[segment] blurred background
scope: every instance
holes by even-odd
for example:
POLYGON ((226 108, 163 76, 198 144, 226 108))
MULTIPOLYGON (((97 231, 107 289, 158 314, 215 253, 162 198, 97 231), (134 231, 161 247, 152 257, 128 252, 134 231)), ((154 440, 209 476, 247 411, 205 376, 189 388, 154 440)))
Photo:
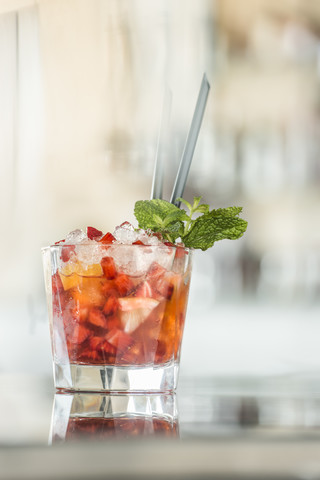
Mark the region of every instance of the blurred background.
POLYGON ((29 374, 51 376, 51 356, 40 248, 65 237, 70 230, 91 225, 106 232, 125 220, 134 221, 133 209, 136 199, 149 199, 164 89, 169 84, 173 95, 164 198, 169 200, 204 71, 208 74, 211 90, 184 197, 191 202, 194 195, 203 195, 203 200, 214 208, 239 205, 244 207, 242 217, 249 221, 247 233, 241 240, 218 242, 211 250, 196 253, 182 358, 181 376, 262 376, 320 373, 320 216, 320 2, 316 0, 152 0, 1 0, 0 7, 0 201, 1 206, 0 373, 29 374))

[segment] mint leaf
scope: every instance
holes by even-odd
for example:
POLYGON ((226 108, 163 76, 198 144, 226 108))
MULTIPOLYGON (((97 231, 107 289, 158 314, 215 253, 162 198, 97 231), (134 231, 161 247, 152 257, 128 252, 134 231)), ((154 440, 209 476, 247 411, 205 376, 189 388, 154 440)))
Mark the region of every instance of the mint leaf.
POLYGON ((185 212, 169 202, 159 199, 152 199, 154 200, 136 201, 134 212, 138 222, 139 227, 146 230, 150 229, 156 232, 160 232, 168 241, 175 241, 183 232, 183 220, 189 219, 185 212))
POLYGON ((185 211, 166 201, 159 199, 140 201, 136 201, 134 212, 138 221, 139 227, 145 230, 149 229, 155 232, 160 232, 164 239, 174 243, 180 237, 186 247, 205 250, 213 246, 216 241, 224 239, 239 239, 247 229, 247 222, 239 217, 243 207, 236 207, 222 208, 210 211, 208 204, 200 204, 201 197, 194 197, 193 205, 182 199, 178 199, 185 204, 189 210, 189 216, 185 211), (192 216, 199 213, 198 218, 192 220, 192 216))
POLYGON ((238 216, 242 209, 241 207, 230 207, 228 208, 214 210, 199 217, 195 220, 187 234, 182 237, 182 241, 187 247, 205 250, 213 246, 216 241, 227 239, 235 240, 241 237, 246 230, 247 226, 247 222, 239 217, 238 216))

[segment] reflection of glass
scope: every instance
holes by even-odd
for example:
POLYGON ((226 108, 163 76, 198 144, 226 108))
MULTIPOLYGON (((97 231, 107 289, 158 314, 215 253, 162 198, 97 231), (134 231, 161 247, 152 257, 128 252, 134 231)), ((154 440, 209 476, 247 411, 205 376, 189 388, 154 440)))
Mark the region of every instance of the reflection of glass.
POLYGON ((175 395, 108 395, 96 393, 77 393, 73 394, 55 394, 50 437, 49 441, 53 443, 64 441, 81 440, 97 440, 113 438, 124 438, 152 436, 162 436, 175 438, 179 437, 178 419, 175 395))
POLYGON ((176 388, 191 272, 192 252, 188 249, 161 244, 154 246, 139 244, 123 245, 94 242, 90 244, 72 244, 56 245, 43 249, 48 306, 49 311, 56 387, 67 390, 125 392, 169 392, 176 388))

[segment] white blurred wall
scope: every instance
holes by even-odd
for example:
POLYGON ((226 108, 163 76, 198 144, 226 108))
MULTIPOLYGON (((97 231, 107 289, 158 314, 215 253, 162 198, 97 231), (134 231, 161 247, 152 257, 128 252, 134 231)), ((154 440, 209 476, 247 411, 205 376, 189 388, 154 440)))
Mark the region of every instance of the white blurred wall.
POLYGON ((152 2, 145 0, 6 0, 0 4, 0 140, 1 259, 2 271, 0 289, 1 308, 0 371, 50 371, 50 356, 40 250, 42 246, 63 238, 68 231, 90 225, 106 231, 125 220, 132 221, 135 200, 149 198, 164 85, 169 84, 173 93, 173 101, 165 194, 168 199, 189 126, 203 71, 207 72, 212 88, 185 194, 188 199, 203 194, 205 201, 214 206, 244 205, 244 216, 249 222, 248 232, 238 243, 227 242, 197 256, 191 295, 184 353, 186 375, 198 372, 197 357, 208 373, 272 373, 319 368, 320 360, 315 352, 318 326, 320 283, 320 228, 318 224, 320 197, 319 35, 320 13, 314 3, 245 0, 238 5, 228 0, 157 0, 152 2))

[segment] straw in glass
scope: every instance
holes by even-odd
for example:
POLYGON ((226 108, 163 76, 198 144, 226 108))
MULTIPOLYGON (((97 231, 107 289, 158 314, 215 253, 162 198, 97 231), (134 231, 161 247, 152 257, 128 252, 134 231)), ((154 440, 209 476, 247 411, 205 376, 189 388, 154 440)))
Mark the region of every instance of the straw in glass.
POLYGON ((164 94, 160 126, 158 138, 156 157, 154 168, 152 184, 151 195, 151 199, 161 199, 163 192, 164 166, 164 158, 166 153, 169 129, 170 116, 171 112, 172 97, 172 93, 169 87, 167 85, 164 92, 164 94))
POLYGON ((199 133, 205 109, 210 88, 210 86, 205 73, 203 77, 199 93, 192 121, 189 131, 176 178, 170 202, 180 207, 181 202, 176 199, 182 197, 187 179, 190 167, 199 133))

